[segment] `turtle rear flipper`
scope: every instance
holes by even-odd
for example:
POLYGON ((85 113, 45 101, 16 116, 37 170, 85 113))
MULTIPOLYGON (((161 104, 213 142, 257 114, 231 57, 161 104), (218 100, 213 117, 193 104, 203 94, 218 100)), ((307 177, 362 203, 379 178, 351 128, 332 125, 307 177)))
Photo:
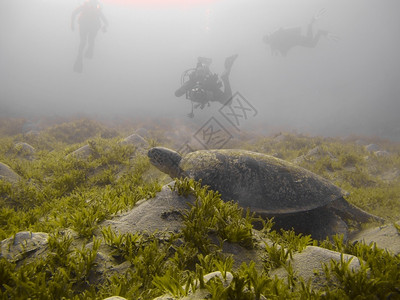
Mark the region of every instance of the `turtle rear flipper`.
POLYGON ((329 237, 330 239, 337 234, 343 235, 344 240, 348 240, 348 226, 335 212, 326 207, 321 207, 319 208, 304 212, 291 214, 274 216, 274 229, 278 230, 281 228, 287 230, 293 229, 297 234, 310 235, 314 239, 319 240, 323 240, 329 237))
POLYGON ((386 221, 382 218, 369 213, 353 205, 348 202, 342 197, 329 204, 328 203, 328 207, 335 211, 336 215, 337 214, 345 220, 353 220, 359 223, 367 223, 373 221, 383 223, 386 221))

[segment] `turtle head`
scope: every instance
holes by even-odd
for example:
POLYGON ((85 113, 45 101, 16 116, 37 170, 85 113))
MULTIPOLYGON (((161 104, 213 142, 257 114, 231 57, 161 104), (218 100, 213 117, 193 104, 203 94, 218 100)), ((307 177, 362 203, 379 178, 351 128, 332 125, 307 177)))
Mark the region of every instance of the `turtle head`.
POLYGON ((182 158, 177 152, 163 147, 152 147, 148 152, 148 156, 152 165, 156 167, 161 171, 169 175, 173 178, 181 176, 182 171, 179 165, 182 158))

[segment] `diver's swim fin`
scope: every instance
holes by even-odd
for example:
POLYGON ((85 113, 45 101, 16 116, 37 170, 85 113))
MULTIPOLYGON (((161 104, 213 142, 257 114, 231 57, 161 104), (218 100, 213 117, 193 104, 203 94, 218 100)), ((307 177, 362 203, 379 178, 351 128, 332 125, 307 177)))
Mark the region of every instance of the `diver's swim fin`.
POLYGON ((238 56, 238 54, 236 54, 226 58, 225 61, 225 68, 226 70, 230 70, 234 62, 238 56))

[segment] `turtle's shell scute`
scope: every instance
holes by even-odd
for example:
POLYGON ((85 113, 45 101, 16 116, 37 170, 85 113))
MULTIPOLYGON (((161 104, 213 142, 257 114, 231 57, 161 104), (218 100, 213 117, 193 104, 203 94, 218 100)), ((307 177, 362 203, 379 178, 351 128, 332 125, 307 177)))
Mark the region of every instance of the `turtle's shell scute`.
POLYGON ((212 189, 220 192, 224 200, 237 200, 242 207, 247 207, 254 211, 275 214, 282 214, 306 211, 323 206, 347 194, 347 193, 327 180, 311 172, 280 159, 263 154, 242 150, 203 150, 190 153, 183 157, 180 163, 180 167, 184 171, 184 175, 197 180, 201 179, 203 184, 209 185, 212 189))

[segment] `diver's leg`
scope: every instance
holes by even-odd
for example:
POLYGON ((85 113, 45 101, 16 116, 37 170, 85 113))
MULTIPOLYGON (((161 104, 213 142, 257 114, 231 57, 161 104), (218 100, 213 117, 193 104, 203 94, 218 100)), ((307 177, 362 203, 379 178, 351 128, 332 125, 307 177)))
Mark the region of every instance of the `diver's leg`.
POLYGON ((83 51, 87 43, 87 32, 85 29, 85 28, 80 27, 80 41, 79 45, 78 52, 73 68, 74 71, 78 73, 82 73, 83 67, 83 51))
POLYGON ((80 26, 80 42, 79 46, 78 55, 81 56, 83 55, 83 51, 87 44, 88 36, 88 32, 85 27, 80 26))
POLYGON ((230 72, 234 62, 238 56, 237 54, 236 54, 225 59, 225 69, 221 76, 222 82, 223 80, 224 89, 223 93, 214 92, 215 98, 215 100, 223 104, 224 104, 231 99, 232 95, 232 91, 229 79, 230 72))
POLYGON ((92 58, 93 56, 94 46, 95 40, 98 30, 90 30, 88 33, 88 48, 85 54, 85 57, 88 58, 92 58))
POLYGON ((328 33, 328 32, 323 30, 319 30, 315 36, 310 38, 308 37, 302 41, 301 46, 309 48, 315 48, 317 45, 319 41, 322 36, 326 36, 328 33))
POLYGON ((319 41, 321 37, 326 36, 328 35, 328 31, 323 30, 319 30, 315 36, 313 40, 313 47, 315 47, 319 41))
POLYGON ((315 23, 315 18, 313 18, 309 24, 307 31, 307 35, 302 39, 299 41, 299 45, 304 47, 311 48, 315 48, 319 41, 322 36, 325 36, 329 33, 326 31, 322 30, 318 30, 314 37, 312 28, 314 21, 315 23))
POLYGON ((225 69, 221 76, 222 80, 223 78, 224 77, 229 77, 231 70, 232 67, 234 62, 238 56, 238 54, 236 54, 226 58, 225 61, 224 65, 225 69))
POLYGON ((299 37, 298 41, 298 45, 301 46, 309 48, 311 48, 315 47, 316 43, 314 40, 313 31, 312 27, 315 21, 314 17, 310 22, 307 28, 307 32, 306 36, 303 36, 299 37))
POLYGON ((232 91, 228 75, 225 74, 220 76, 223 82, 224 87, 224 91, 223 92, 219 89, 213 93, 216 100, 217 101, 223 104, 227 104, 227 103, 232 97, 232 91))
POLYGON ((314 17, 310 22, 307 28, 307 38, 310 40, 314 39, 313 38, 313 34, 312 27, 315 21, 314 17))

